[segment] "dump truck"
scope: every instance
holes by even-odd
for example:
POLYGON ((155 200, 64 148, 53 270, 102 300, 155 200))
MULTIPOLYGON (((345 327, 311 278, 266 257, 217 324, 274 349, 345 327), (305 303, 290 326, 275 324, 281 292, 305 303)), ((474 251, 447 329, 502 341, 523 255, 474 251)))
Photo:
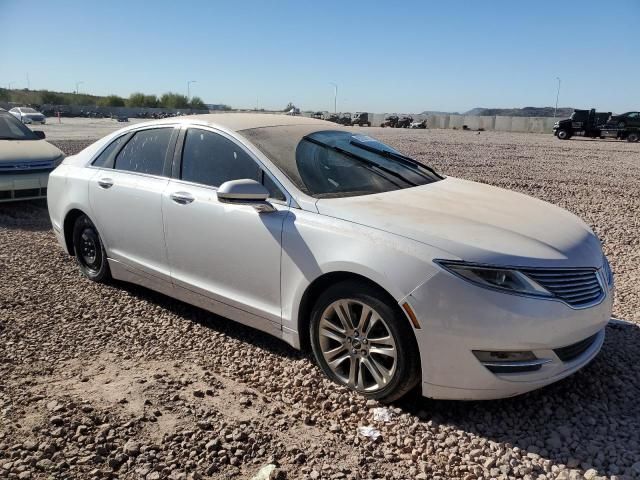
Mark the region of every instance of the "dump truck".
POLYGON ((371 127, 371 123, 369 120, 369 114, 366 112, 356 112, 353 116, 351 120, 351 125, 356 126, 354 125, 365 126, 371 127))

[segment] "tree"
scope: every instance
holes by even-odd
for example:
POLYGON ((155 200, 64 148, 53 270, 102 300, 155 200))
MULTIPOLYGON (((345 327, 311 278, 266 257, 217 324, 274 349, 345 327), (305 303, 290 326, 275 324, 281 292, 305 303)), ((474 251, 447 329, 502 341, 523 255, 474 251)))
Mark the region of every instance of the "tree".
POLYGON ((187 96, 172 92, 167 92, 161 96, 160 101, 160 106, 166 108, 171 108, 175 109, 182 108, 188 108, 189 104, 187 96))
POLYGON ((137 91, 136 93, 132 93, 126 103, 130 107, 141 107, 154 108, 158 106, 158 100, 156 95, 146 95, 137 91))
POLYGON ((207 109, 206 105, 200 97, 195 96, 191 98, 190 105, 193 110, 194 109, 204 110, 207 109))
POLYGON ((64 103, 64 99, 62 95, 52 92, 44 90, 41 94, 41 103, 46 104, 55 105, 64 103))
POLYGON ((100 99, 98 102, 98 106, 109 107, 125 107, 125 101, 122 97, 115 95, 110 95, 100 99))

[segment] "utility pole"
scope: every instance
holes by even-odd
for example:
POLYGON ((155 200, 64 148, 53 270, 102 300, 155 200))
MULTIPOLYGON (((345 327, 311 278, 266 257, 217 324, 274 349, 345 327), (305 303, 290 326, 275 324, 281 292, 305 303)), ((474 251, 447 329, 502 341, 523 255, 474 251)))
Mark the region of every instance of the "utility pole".
POLYGON ((330 82, 329 83, 329 84, 334 86, 334 113, 337 113, 337 102, 338 86, 336 83, 330 82))
POLYGON ((7 89, 10 90, 12 85, 17 82, 13 81, 12 82, 8 82, 7 85, 7 89))
POLYGON ((30 90, 30 84, 29 73, 27 71, 26 75, 27 87, 28 90, 30 90))
POLYGON ((77 81, 75 85, 75 92, 77 96, 79 93, 79 86, 84 83, 86 83, 83 81, 77 81))
POLYGON ((187 101, 189 101, 190 97, 190 86, 192 83, 196 83, 196 81, 194 80, 189 80, 187 83, 187 101))
POLYGON ((555 106, 554 113, 554 118, 556 117, 557 113, 558 103, 561 81, 560 77, 556 77, 556 78, 558 82, 557 93, 555 106))

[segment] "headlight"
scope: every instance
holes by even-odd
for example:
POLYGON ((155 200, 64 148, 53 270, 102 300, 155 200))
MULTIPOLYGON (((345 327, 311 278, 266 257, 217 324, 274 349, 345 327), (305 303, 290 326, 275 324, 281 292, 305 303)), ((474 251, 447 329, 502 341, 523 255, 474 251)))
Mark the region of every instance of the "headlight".
POLYGON ((612 270, 609 262, 606 256, 603 255, 604 264, 603 267, 605 277, 607 284, 609 287, 613 286, 614 280, 614 278, 612 270))
POLYGON ((507 292, 549 297, 554 295, 536 282, 517 270, 480 266, 456 262, 438 261, 437 263, 450 272, 466 280, 483 287, 502 290, 507 292))

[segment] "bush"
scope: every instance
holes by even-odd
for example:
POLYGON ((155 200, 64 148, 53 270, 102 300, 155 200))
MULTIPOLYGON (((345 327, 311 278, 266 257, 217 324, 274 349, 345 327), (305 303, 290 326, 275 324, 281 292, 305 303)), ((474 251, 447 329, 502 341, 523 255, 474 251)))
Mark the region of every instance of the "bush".
POLYGON ((98 105, 105 107, 125 107, 125 101, 123 98, 116 95, 109 95, 98 100, 98 105))
POLYGON ((167 92, 161 96, 160 101, 160 106, 164 108, 171 108, 175 109, 184 108, 189 108, 189 103, 187 97, 183 95, 172 92, 167 92))
POLYGON ((198 109, 202 110, 207 109, 206 105, 200 97, 194 96, 196 97, 192 97, 190 104, 191 108, 194 109, 198 109))
POLYGON ((61 104, 64 102, 63 96, 59 94, 45 90, 41 94, 41 104, 50 104, 52 105, 61 104))
POLYGON ((156 95, 146 95, 137 91, 136 93, 131 94, 129 98, 126 103, 130 107, 141 107, 154 108, 158 107, 158 99, 156 95))

